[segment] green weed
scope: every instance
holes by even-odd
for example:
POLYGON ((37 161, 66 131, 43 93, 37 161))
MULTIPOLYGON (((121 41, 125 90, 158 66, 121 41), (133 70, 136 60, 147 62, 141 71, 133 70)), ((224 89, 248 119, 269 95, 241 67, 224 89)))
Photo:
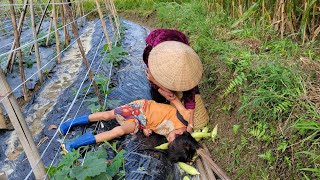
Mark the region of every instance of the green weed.
POLYGON ((108 156, 106 151, 104 147, 99 147, 98 151, 92 151, 88 152, 84 161, 84 162, 80 163, 79 159, 81 154, 80 151, 81 148, 75 151, 67 153, 62 159, 57 166, 52 166, 49 168, 47 167, 48 174, 51 179, 110 179, 114 178, 117 179, 121 179, 124 175, 124 171, 120 171, 123 169, 124 157, 125 150, 116 153, 118 154, 112 159, 111 163, 106 163, 106 159, 108 156))

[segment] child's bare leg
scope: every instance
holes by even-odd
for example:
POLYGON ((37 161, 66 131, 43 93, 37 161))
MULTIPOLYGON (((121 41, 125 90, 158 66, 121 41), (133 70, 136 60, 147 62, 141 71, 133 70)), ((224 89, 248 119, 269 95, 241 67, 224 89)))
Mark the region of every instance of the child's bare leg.
POLYGON ((135 129, 136 125, 136 123, 134 122, 127 122, 120 126, 118 126, 116 127, 109 131, 108 131, 95 135, 96 143, 98 143, 111 140, 115 138, 120 137, 127 134, 133 133, 135 129))
POLYGON ((110 120, 115 119, 115 117, 114 110, 109 110, 111 111, 98 112, 91 114, 90 113, 88 120, 89 118, 89 122, 94 122, 102 120, 106 121, 110 120))

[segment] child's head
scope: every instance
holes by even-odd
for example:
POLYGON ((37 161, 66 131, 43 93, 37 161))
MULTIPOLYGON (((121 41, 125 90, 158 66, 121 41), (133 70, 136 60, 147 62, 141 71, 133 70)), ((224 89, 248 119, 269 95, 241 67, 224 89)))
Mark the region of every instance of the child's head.
POLYGON ((169 160, 173 162, 190 162, 192 159, 197 149, 201 147, 200 146, 198 142, 192 137, 190 133, 185 131, 180 135, 176 135, 175 139, 171 142, 169 143, 168 152, 169 160))

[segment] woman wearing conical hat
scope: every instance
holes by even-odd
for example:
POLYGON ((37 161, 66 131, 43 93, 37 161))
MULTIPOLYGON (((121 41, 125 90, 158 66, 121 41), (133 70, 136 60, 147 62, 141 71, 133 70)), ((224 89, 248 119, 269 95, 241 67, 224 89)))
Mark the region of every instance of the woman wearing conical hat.
POLYGON ((192 132, 194 125, 193 116, 196 105, 195 100, 195 95, 199 94, 198 83, 200 82, 203 70, 202 64, 198 55, 189 45, 188 38, 181 32, 169 29, 158 29, 151 32, 146 39, 147 46, 144 50, 143 59, 147 66, 147 77, 151 84, 151 95, 154 100, 161 103, 164 103, 176 98, 175 92, 183 92, 182 100, 186 109, 189 109, 192 113, 192 117, 187 128, 187 132, 192 132))

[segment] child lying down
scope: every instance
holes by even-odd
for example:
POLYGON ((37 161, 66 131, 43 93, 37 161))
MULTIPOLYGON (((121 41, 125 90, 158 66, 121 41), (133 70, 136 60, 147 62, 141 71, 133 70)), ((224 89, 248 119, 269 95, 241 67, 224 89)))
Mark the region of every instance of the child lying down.
POLYGON ((157 134, 164 135, 167 139, 169 143, 168 151, 168 158, 173 162, 187 162, 191 160, 195 152, 200 146, 196 140, 186 130, 191 114, 182 104, 178 98, 174 98, 171 102, 175 107, 165 104, 158 103, 152 100, 138 100, 114 109, 109 111, 99 112, 88 115, 81 116, 62 123, 59 129, 63 135, 67 133, 69 129, 77 125, 89 124, 91 122, 96 122, 101 120, 108 121, 114 119, 121 125, 117 126, 111 130, 95 135, 90 132, 84 134, 75 140, 62 144, 62 148, 69 151, 78 147, 111 140, 118 137, 129 134, 133 134, 141 130, 145 136, 150 136, 153 132, 157 134))

